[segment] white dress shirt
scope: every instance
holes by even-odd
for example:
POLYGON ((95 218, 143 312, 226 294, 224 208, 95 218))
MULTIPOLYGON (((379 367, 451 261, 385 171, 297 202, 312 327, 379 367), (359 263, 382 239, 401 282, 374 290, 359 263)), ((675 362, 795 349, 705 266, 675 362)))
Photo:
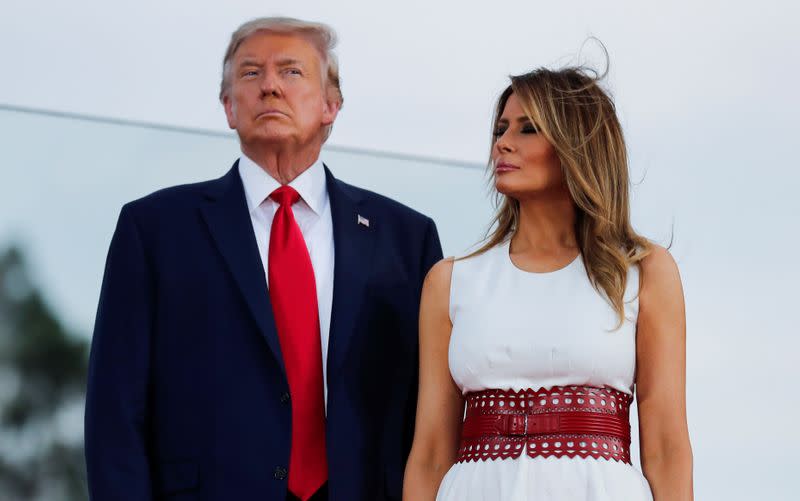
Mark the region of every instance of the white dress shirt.
MULTIPOLYGON (((327 409, 327 359, 333 292, 334 251, 333 226, 324 168, 321 160, 317 159, 310 167, 295 179, 288 184, 299 193, 301 199, 292 206, 294 216, 306 243, 314 272, 319 313, 324 393, 327 409)), ((268 196, 282 185, 253 161, 243 154, 239 161, 239 171, 243 184, 249 211, 266 279, 268 284, 268 263, 269 241, 272 222, 279 205, 268 196)))

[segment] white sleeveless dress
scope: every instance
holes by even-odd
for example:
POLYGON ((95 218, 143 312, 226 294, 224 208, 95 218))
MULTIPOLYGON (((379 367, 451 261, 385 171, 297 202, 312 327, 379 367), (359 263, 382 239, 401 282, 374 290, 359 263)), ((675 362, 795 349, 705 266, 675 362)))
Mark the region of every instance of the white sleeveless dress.
MULTIPOLYGON (((625 298, 625 323, 616 331, 617 319, 615 311, 590 283, 580 256, 564 268, 548 273, 532 273, 516 268, 509 256, 509 245, 508 240, 481 255, 454 263, 450 296, 450 318, 453 325, 449 348, 449 365, 452 378, 464 394, 485 389, 521 390, 577 385, 611 388, 632 395, 635 364, 635 327, 638 314, 638 267, 630 267, 625 298)), ((626 463, 601 458, 533 457, 523 454, 514 458, 457 463, 448 471, 438 490, 437 501, 518 501, 527 500, 560 501, 653 501, 648 482, 639 471, 626 463)))

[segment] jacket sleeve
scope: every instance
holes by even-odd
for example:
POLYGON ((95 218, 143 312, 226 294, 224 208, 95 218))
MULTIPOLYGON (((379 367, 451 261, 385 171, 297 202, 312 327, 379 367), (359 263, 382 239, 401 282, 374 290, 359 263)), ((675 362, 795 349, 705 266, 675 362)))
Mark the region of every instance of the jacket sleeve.
POLYGON ((423 256, 421 265, 419 290, 421 294, 422 284, 427 274, 434 265, 443 258, 443 254, 436 226, 433 220, 429 219, 425 235, 424 242, 423 256))
POLYGON ((131 206, 126 204, 122 209, 109 249, 91 346, 85 413, 85 449, 90 500, 147 501, 153 499, 148 454, 148 430, 149 356, 154 309, 154 287, 152 270, 148 262, 140 232, 134 219, 131 206))
MULTIPOLYGON (((403 474, 413 439, 417 400, 419 360, 418 354, 415 350, 407 396, 406 396, 402 419, 403 435, 400 442, 401 452, 401 463, 390 462, 390 466, 386 471, 387 496, 389 500, 401 500, 402 493, 403 474)), ((428 218, 423 239, 419 276, 419 281, 416 285, 416 311, 418 316, 419 300, 424 280, 427 274, 434 264, 441 260, 443 255, 437 229, 433 220, 428 218)), ((415 318, 413 325, 415 326, 413 336, 418 340, 418 323, 415 318)))

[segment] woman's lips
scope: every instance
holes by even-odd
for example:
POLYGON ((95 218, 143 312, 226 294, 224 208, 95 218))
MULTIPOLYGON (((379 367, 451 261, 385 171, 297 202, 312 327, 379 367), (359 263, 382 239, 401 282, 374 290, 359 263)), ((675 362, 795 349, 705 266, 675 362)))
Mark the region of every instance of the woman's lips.
POLYGON ((498 164, 497 163, 495 170, 498 173, 508 172, 516 170, 519 170, 519 167, 515 166, 515 165, 503 162, 502 162, 498 164))

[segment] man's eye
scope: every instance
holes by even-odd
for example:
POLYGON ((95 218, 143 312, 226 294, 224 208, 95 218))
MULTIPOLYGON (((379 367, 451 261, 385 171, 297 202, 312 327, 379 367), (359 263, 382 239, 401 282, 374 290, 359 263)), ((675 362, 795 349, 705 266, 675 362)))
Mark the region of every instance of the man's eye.
POLYGON ((302 75, 302 71, 296 68, 290 68, 286 70, 286 73, 292 75, 302 75))

